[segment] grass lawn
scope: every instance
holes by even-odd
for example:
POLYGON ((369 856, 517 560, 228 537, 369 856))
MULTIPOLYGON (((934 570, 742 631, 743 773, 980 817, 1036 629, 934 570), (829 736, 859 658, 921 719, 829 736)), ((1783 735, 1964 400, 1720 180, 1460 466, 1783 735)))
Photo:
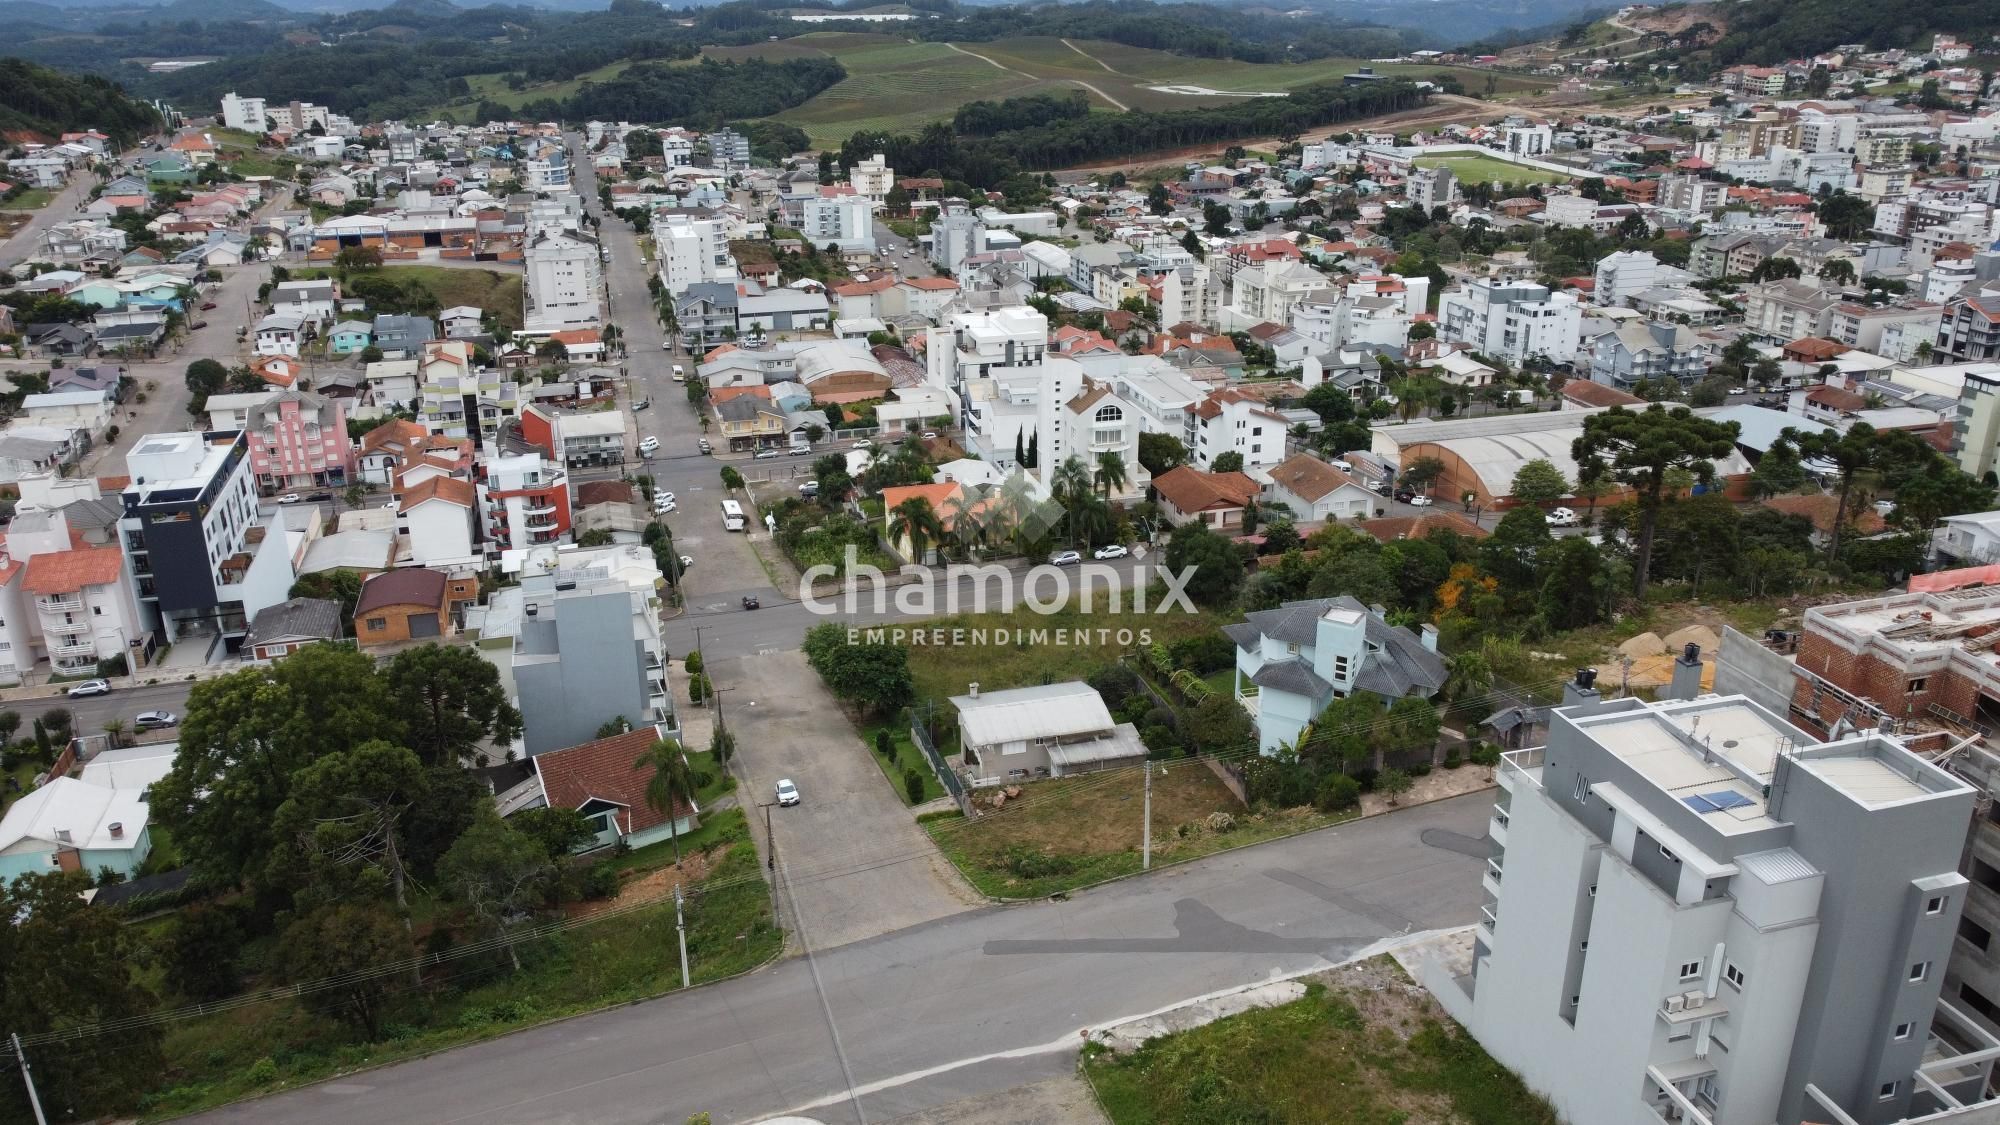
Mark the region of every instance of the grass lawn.
POLYGON ((928 801, 945 795, 945 791, 924 756, 911 739, 907 729, 898 724, 868 726, 861 735, 870 756, 883 771, 894 792, 906 805, 910 805, 903 778, 906 769, 914 769, 923 779, 922 801, 928 801), (886 730, 891 738, 894 756, 886 759, 876 750, 878 733, 886 730))
MULTIPOLYGON (((290 1087, 365 1065, 377 1065, 499 1036, 530 1024, 659 995, 680 987, 674 908, 670 895, 658 904, 595 919, 552 936, 517 944, 522 970, 512 973, 503 955, 446 964, 430 971, 425 992, 413 992, 405 979, 392 981, 382 1041, 364 1044, 347 1026, 284 999, 169 1025, 164 1045, 169 1071, 164 1090, 142 1107, 149 1119, 198 1112, 244 1096, 290 1087)), ((723 978, 759 965, 780 951, 783 936, 770 919, 769 896, 740 811, 730 809, 701 831, 717 849, 707 878, 691 890, 686 915, 691 976, 696 984, 723 978)))
MULTIPOLYGON (((520 330, 523 314, 523 275, 484 269, 392 264, 383 266, 380 273, 399 281, 416 280, 436 298, 441 310, 465 304, 497 312, 502 326, 512 330, 520 330)), ((334 270, 322 267, 292 270, 292 278, 302 280, 333 276, 334 270)))
POLYGON ((1552 1107, 1496 1062, 1389 958, 1384 957, 1312 977, 1305 998, 1277 1007, 1254 1010, 1150 1041, 1131 1054, 1117 1055, 1099 1046, 1087 1049, 1082 1065, 1113 1125, 1201 1121, 1313 1122, 1323 1125, 1375 1125, 1392 1122, 1452 1122, 1467 1125, 1555 1125, 1559 1120, 1552 1107))
POLYGON ((1462 181, 1478 183, 1493 182, 1526 184, 1531 183, 1567 183, 1572 177, 1481 155, 1418 158, 1416 164, 1427 167, 1442 166, 1448 168, 1456 178, 1462 181))
MULTIPOLYGON (((1141 870, 1143 778, 1138 767, 1024 784, 1019 800, 970 822, 955 816, 926 821, 925 826, 941 849, 980 892, 999 898, 1035 898, 1141 870)), ((1186 860, 1335 823, 1352 815, 1324 816, 1309 808, 1249 815, 1204 763, 1180 759, 1155 766, 1153 785, 1153 842, 1155 866, 1186 860), (1234 817, 1234 827, 1218 831, 1207 826, 1207 818, 1218 811, 1234 817)))
POLYGON ((947 697, 964 693, 974 680, 987 691, 1087 678, 1142 642, 1170 645, 1176 640, 1214 632, 1235 616, 1225 618, 1209 612, 1152 614, 1150 599, 1146 614, 1104 612, 1102 590, 1095 590, 1097 613, 1085 614, 1072 607, 1046 617, 1019 605, 1012 613, 964 614, 930 621, 932 629, 1006 632, 1009 644, 947 644, 935 647, 914 646, 910 662, 916 701, 935 700, 940 708, 948 708, 947 697), (1057 630, 1067 630, 1073 642, 1078 631, 1093 630, 1088 643, 1054 643, 1057 630), (1116 632, 1129 629, 1134 644, 1121 647, 1116 632), (1100 641, 1094 630, 1111 629, 1111 636, 1100 641), (1037 639, 1032 633, 1039 629, 1047 635, 1037 639))
POLYGON ((30 211, 39 209, 47 205, 54 197, 55 193, 47 189, 31 188, 12 198, 0 203, 0 210, 30 211))

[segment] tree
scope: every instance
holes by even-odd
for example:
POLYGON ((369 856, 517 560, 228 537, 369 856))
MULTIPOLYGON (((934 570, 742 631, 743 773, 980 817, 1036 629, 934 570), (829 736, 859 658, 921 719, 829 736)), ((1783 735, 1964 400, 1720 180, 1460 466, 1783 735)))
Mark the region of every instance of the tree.
POLYGON ((1243 471, 1244 458, 1239 451, 1230 450, 1217 455, 1211 461, 1210 471, 1215 473, 1238 472, 1243 471))
POLYGON ((292 793, 293 776, 315 761, 375 741, 400 739, 402 729, 389 693, 370 656, 334 646, 317 645, 298 651, 272 667, 252 668, 195 684, 189 696, 172 772, 153 786, 149 807, 193 865, 206 872, 234 881, 257 876, 279 846, 274 817, 292 793))
POLYGON ((1241 750, 1255 741, 1255 733, 1247 712, 1232 696, 1215 692, 1188 711, 1181 730, 1196 749, 1209 753, 1227 753, 1241 750))
POLYGON ((570 808, 542 807, 516 812, 504 822, 510 830, 534 841, 549 860, 562 860, 594 841, 596 834, 589 820, 580 810, 570 808))
POLYGON ((1447 676, 1441 691, 1445 699, 1454 703, 1482 698, 1490 691, 1494 680, 1494 673, 1484 655, 1475 649, 1449 655, 1445 660, 1447 676))
POLYGON ((1739 428, 1735 422, 1719 423, 1696 415, 1686 407, 1667 408, 1656 403, 1637 413, 1619 406, 1585 419, 1583 433, 1572 443, 1572 456, 1579 465, 1579 477, 1592 479, 1608 475, 1636 492, 1640 515, 1639 535, 1634 546, 1634 594, 1642 600, 1646 589, 1656 525, 1670 474, 1685 475, 1705 485, 1714 479, 1714 459, 1730 455, 1739 428))
POLYGON ((1163 182, 1155 182, 1147 192, 1147 204, 1150 211, 1156 215, 1165 215, 1172 211, 1172 204, 1168 190, 1163 182))
POLYGON ((731 490, 738 490, 744 487, 744 480, 739 471, 729 466, 724 466, 720 471, 720 477, 723 488, 731 490))
POLYGON ((1805 491, 1813 487, 1796 450, 1786 443, 1774 443, 1773 447, 1766 451, 1751 474, 1749 481, 1753 495, 1763 498, 1805 491))
POLYGON ((578 534, 576 541, 578 547, 595 547, 611 545, 614 541, 612 533, 608 528, 593 528, 578 534))
POLYGON ((1384 769, 1379 772, 1375 784, 1375 790, 1388 796, 1391 804, 1397 803, 1399 798, 1410 791, 1413 785, 1413 780, 1409 774, 1399 769, 1384 769))
POLYGON ((876 641, 849 645, 844 625, 828 623, 809 629, 802 644, 809 663, 836 697, 876 713, 887 713, 908 702, 914 688, 908 666, 908 650, 902 646, 876 641))
POLYGON ((379 739, 345 752, 327 755, 298 771, 291 780, 292 794, 274 816, 274 832, 281 847, 270 859, 273 871, 303 869, 315 878, 321 898, 350 898, 376 872, 387 878, 390 893, 407 925, 410 860, 405 832, 405 815, 429 794, 425 769, 415 752, 379 739))
POLYGON ((1937 454, 1910 430, 1877 430, 1866 422, 1857 422, 1844 433, 1820 431, 1802 433, 1789 427, 1781 433, 1779 443, 1803 459, 1831 462, 1837 469, 1836 508, 1826 556, 1831 561, 1839 559, 1841 543, 1850 515, 1849 503, 1860 477, 1905 467, 1927 465, 1937 454))
POLYGON ((1613 590, 1612 576, 1600 549, 1587 538, 1569 537, 1555 541, 1542 558, 1542 577, 1537 610, 1551 629, 1567 630, 1595 623, 1608 617, 1613 590))
POLYGON ((511 829, 492 809, 486 808, 444 855, 437 866, 444 893, 464 908, 483 933, 503 940, 508 960, 517 973, 521 967, 515 945, 507 938, 511 920, 527 913, 546 898, 547 888, 558 869, 543 842, 531 835, 511 829))
POLYGON ((1964 513, 1991 510, 1995 494, 1995 488, 1961 471, 1942 458, 1932 457, 1922 471, 1906 479, 1897 492, 1894 522, 1912 532, 1928 531, 1945 517, 1964 513))
POLYGON ((1558 500, 1571 494, 1570 483, 1553 463, 1543 458, 1536 458, 1523 464, 1514 476, 1511 487, 1512 498, 1523 504, 1538 506, 1558 500))
POLYGON ((1096 485, 1107 501, 1112 493, 1125 489, 1130 482, 1123 455, 1116 451, 1105 451, 1097 454, 1093 476, 1096 485))
POLYGON ((185 371, 185 382, 191 396, 187 409, 190 414, 198 415, 204 412, 206 400, 209 396, 221 392, 227 383, 229 372, 224 365, 213 359, 203 358, 191 362, 185 371))
POLYGON ((1828 237, 1844 241, 1855 241, 1864 238, 1872 227, 1875 219, 1875 208, 1862 198, 1843 191, 1834 191, 1817 203, 1817 216, 1826 228, 1828 237))
POLYGON ((634 770, 650 770, 644 795, 647 806, 663 816, 668 824, 677 867, 682 859, 678 835, 681 808, 692 805, 696 788, 692 773, 680 743, 670 739, 660 739, 653 743, 634 760, 634 770))
POLYGON ((910 562, 921 564, 926 558, 931 547, 942 544, 947 539, 947 533, 940 518, 928 500, 921 496, 913 496, 898 504, 889 514, 888 532, 891 539, 908 543, 910 562))
POLYGON ((374 901, 324 904, 299 918, 281 936, 276 962, 288 980, 301 984, 332 978, 335 986, 300 992, 298 998, 307 1008, 342 1021, 370 1042, 380 1037, 383 998, 387 979, 383 967, 407 956, 411 950, 405 932, 384 908, 374 901))
POLYGON ((1444 470, 1444 465, 1441 459, 1434 456, 1425 455, 1417 458, 1403 468, 1398 482, 1413 490, 1427 493, 1444 470))
MULTIPOLYGON (((25 1036, 144 1016, 154 1008, 154 997, 135 981, 136 935, 119 911, 87 904, 81 896, 91 884, 85 873, 26 873, 0 884, 0 914, 11 921, 0 929, 0 1027, 25 1036)), ((156 1088, 163 1066, 158 1029, 142 1023, 119 1032, 115 1050, 46 1049, 32 1054, 33 1072, 45 1105, 65 1119, 104 1115, 133 1106, 144 1092, 156 1088)), ((6 1103, 14 1109, 19 1084, 6 1103)), ((26 1119, 25 1106, 12 1119, 26 1119)))
POLYGON ((383 361, 384 354, 381 348, 373 344, 369 344, 359 351, 359 360, 365 365, 383 361))
POLYGON ((1775 280, 1796 279, 1802 277, 1802 269, 1794 259, 1783 257, 1770 257, 1755 265, 1747 279, 1753 283, 1775 280))
POLYGON ((390 693, 407 732, 404 742, 431 768, 475 763, 481 742, 510 743, 519 733, 523 718, 511 704, 494 665, 478 656, 473 649, 432 643, 396 654, 384 672, 390 693))
POLYGON ((364 483, 356 482, 348 486, 342 493, 342 498, 350 510, 358 510, 366 504, 368 499, 368 491, 364 483))
POLYGON ((925 789, 923 775, 915 767, 905 767, 902 776, 906 796, 909 804, 915 805, 923 803, 925 789))
POLYGON ((1197 520, 1174 529, 1167 547, 1165 563, 1170 572, 1178 573, 1192 567, 1192 573, 1184 588, 1195 602, 1211 606, 1228 604, 1242 586, 1245 575, 1244 560, 1232 543, 1197 520))
POLYGON ((1833 258, 1825 262, 1818 271, 1818 277, 1827 284, 1837 286, 1854 284, 1857 275, 1852 262, 1844 258, 1833 258))
POLYGON ((245 936, 234 909, 220 904, 205 904, 182 911, 166 934, 161 953, 165 979, 186 999, 201 1002, 218 1000, 234 994, 241 987, 240 958, 245 936))
POLYGON ((1138 442, 1138 459, 1151 475, 1156 477, 1175 467, 1187 463, 1188 452, 1184 444, 1177 438, 1168 434, 1141 432, 1138 442))

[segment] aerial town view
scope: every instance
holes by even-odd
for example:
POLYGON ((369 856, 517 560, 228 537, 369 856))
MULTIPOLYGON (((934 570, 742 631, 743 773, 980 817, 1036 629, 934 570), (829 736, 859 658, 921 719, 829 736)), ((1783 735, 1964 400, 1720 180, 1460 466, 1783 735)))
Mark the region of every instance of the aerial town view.
POLYGON ((641 0, 0 0, 0 1125, 187 1120, 213 1125, 2000 1125, 2000 4, 1751 0, 1657 6, 1462 0, 717 3, 641 0))

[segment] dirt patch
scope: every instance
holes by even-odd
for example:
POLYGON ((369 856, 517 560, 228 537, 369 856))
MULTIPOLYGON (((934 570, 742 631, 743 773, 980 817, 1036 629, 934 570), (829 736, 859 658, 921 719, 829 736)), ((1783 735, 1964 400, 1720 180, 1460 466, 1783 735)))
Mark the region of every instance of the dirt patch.
POLYGON ((1014 1088, 997 1094, 976 1096, 935 1108, 893 1119, 890 1125, 1100 1125, 1106 1120, 1098 1108, 1087 1084, 1078 1076, 1071 1075, 1014 1088))
POLYGON ((1411 788, 1392 804, 1386 795, 1370 793, 1362 795, 1362 811, 1364 815, 1373 816, 1395 808, 1424 804, 1495 786, 1494 768, 1467 764, 1455 769, 1435 767, 1426 775, 1413 778, 1411 788))
POLYGON ((565 912, 571 918, 589 917, 623 903, 638 901, 657 901, 669 896, 676 885, 687 886, 701 883, 709 873, 708 857, 705 853, 696 852, 686 855, 678 867, 671 865, 656 869, 638 878, 624 883, 616 896, 608 899, 569 904, 565 912))

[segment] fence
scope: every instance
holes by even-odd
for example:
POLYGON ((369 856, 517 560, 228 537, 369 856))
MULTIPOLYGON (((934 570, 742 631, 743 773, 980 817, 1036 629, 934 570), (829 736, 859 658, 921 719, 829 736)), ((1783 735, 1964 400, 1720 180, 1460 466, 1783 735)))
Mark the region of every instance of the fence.
POLYGON ((972 804, 962 781, 946 762, 934 745, 923 725, 919 723, 912 723, 910 733, 912 741, 928 761, 940 782, 958 805, 962 813, 968 817, 973 815, 972 804))

